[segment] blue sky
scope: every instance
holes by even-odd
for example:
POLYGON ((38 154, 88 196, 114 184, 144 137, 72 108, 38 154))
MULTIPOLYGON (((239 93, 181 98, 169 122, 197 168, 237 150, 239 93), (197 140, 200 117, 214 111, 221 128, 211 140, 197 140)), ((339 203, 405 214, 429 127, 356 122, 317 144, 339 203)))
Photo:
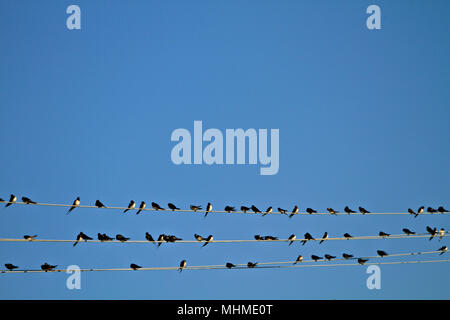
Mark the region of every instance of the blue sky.
MULTIPOLYGON (((1 162, 0 196, 5 199, 12 193, 42 202, 71 203, 79 195, 84 205, 100 199, 107 205, 126 206, 130 200, 161 203, 173 202, 182 207, 212 202, 215 208, 255 204, 259 207, 311 207, 323 211, 328 207, 363 206, 374 212, 405 212, 408 207, 449 205, 449 118, 450 42, 447 15, 450 9, 449 1, 269 1, 171 1, 0 1, 1 62, 0 66, 1 162), (280 129, 280 169, 277 175, 260 176, 259 165, 173 165, 170 156, 172 131, 180 127, 193 131, 193 120, 202 120, 204 128, 280 129), (382 29, 373 31, 366 29, 366 8, 375 2, 382 8, 382 29), (66 29, 66 8, 73 3, 81 6, 82 30, 66 29)), ((172 271, 82 273, 82 290, 67 290, 65 274, 4 274, 0 276, 0 299, 449 299, 448 263, 382 266, 381 290, 366 289, 366 267, 191 271, 180 273, 172 271)), ((213 235, 217 239, 250 239, 255 234, 270 234, 281 237, 308 232, 319 238, 325 230, 332 236, 377 234, 380 230, 395 234, 405 227, 424 233, 426 225, 449 228, 449 216, 328 216, 268 217, 233 215, 150 214, 137 215, 96 209, 76 209, 69 217, 62 208, 13 206, 0 209, 0 237, 13 238, 33 233, 48 239, 72 239, 80 230, 92 236, 100 232, 125 235, 142 240, 145 232, 174 234, 184 239, 193 239, 192 234, 213 235)), ((377 249, 394 252, 432 251, 445 244, 447 240, 399 239, 297 244, 289 247, 284 243, 216 244, 201 248, 195 245, 164 245, 158 248, 142 245, 85 245, 26 243, 0 243, 0 263, 10 262, 25 268, 37 268, 44 262, 66 266, 73 264, 83 267, 128 267, 131 262, 144 266, 176 266, 184 258, 192 265, 290 260, 299 255, 352 253, 356 255, 374 255, 377 249)))

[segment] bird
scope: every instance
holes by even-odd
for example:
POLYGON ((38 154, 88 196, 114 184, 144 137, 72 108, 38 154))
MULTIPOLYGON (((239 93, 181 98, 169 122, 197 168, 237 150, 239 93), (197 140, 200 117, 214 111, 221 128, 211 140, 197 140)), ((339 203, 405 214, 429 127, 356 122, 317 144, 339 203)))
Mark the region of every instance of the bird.
POLYGON ((226 265, 226 267, 230 269, 234 267, 235 267, 235 265, 231 263, 227 262, 226 265))
POLYGON ((287 211, 286 210, 281 208, 277 208, 278 212, 280 212, 282 214, 286 214, 287 211))
POLYGON ((181 210, 172 203, 168 203, 169 210, 170 208, 172 211, 177 210, 181 210))
POLYGON ((293 234, 287 239, 290 241, 289 246, 293 243, 296 238, 296 236, 297 235, 293 234))
POLYGON ((362 265, 369 260, 367 259, 358 258, 358 263, 362 265))
POLYGON ((114 239, 112 238, 107 235, 105 234, 107 233, 103 233, 102 236, 103 240, 106 241, 111 241, 114 239))
POLYGON ((43 263, 45 264, 41 265, 41 269, 46 272, 49 271, 50 271, 57 267, 57 265, 51 265, 47 263, 43 263))
POLYGON ((377 250, 378 255, 382 257, 387 256, 388 255, 385 251, 379 250, 377 250))
POLYGON ((431 240, 437 235, 437 229, 436 227, 433 229, 428 226, 426 228, 427 232, 431 234, 431 237, 428 239, 431 240))
POLYGON ((337 215, 335 214, 339 212, 337 211, 335 211, 335 210, 331 208, 327 208, 327 210, 330 214, 335 215, 337 215))
POLYGON ((391 235, 382 231, 380 231, 379 234, 380 237, 388 237, 391 235))
POLYGON ((352 210, 351 210, 347 205, 344 209, 345 212, 349 214, 353 213, 357 213, 356 212, 352 210))
POLYGON ((308 240, 315 240, 309 233, 305 233, 304 236, 304 240, 301 241, 302 243, 303 246, 308 240))
POLYGON ((437 210, 431 207, 428 207, 427 210, 427 212, 432 213, 436 213, 437 211, 437 210))
POLYGON ((448 247, 446 246, 442 246, 442 247, 437 250, 437 251, 441 251, 442 252, 438 255, 441 255, 448 251, 448 247))
POLYGON ((146 240, 150 242, 155 243, 155 241, 151 235, 151 233, 150 235, 147 231, 145 234, 145 236, 146 240))
POLYGON ((320 242, 318 243, 321 244, 323 242, 328 239, 328 232, 325 232, 320 242))
POLYGON ((265 214, 264 212, 262 216, 264 216, 271 213, 273 209, 272 209, 271 205, 270 207, 268 207, 266 211, 265 210, 265 214))
POLYGON ((72 211, 77 207, 80 205, 80 197, 78 197, 74 200, 73 204, 67 212, 68 215, 71 211, 72 211))
POLYGON ((100 200, 96 200, 95 205, 96 206, 99 208, 106 208, 106 207, 100 200))
POLYGON ((332 259, 336 258, 336 256, 328 255, 330 254, 326 254, 324 255, 327 260, 330 261, 332 259))
POLYGON ((252 205, 251 208, 251 210, 255 213, 261 213, 261 212, 256 206, 252 205))
POLYGON ((205 246, 213 240, 213 236, 211 235, 210 235, 204 240, 207 241, 203 244, 202 248, 203 247, 205 246))
POLYGON ((353 237, 349 234, 347 232, 346 234, 345 232, 344 237, 348 239, 347 240, 353 237))
POLYGON ((446 209, 442 206, 441 206, 439 207, 438 207, 437 211, 441 213, 445 213, 450 212, 450 211, 446 209))
POLYGON ((135 208, 135 201, 133 200, 131 200, 127 208, 128 209, 126 209, 122 212, 125 213, 130 210, 135 208))
POLYGON ((116 235, 116 240, 123 242, 124 242, 130 239, 130 238, 122 236, 124 235, 119 234, 116 235))
POLYGON ((240 208, 242 212, 246 213, 246 212, 250 210, 250 208, 245 206, 241 206, 241 208, 240 208))
POLYGON ((36 240, 34 239, 38 236, 37 235, 29 236, 31 235, 24 235, 24 239, 30 241, 36 240))
POLYGON ((209 214, 208 213, 212 211, 212 204, 208 202, 207 206, 206 207, 206 211, 204 217, 207 218, 205 217, 209 214))
POLYGON ((353 255, 344 253, 342 254, 343 258, 347 260, 348 259, 353 258, 353 255))
POLYGON ((269 240, 273 241, 274 240, 278 240, 278 238, 273 236, 267 235, 269 236, 265 236, 264 239, 265 240, 269 240))
POLYGON ((420 209, 417 210, 417 214, 422 214, 424 212, 424 208, 426 207, 422 206, 418 208, 420 209))
POLYGON ((314 260, 316 262, 321 259, 322 259, 324 258, 315 255, 311 255, 312 260, 314 260))
POLYGON ((153 209, 156 210, 164 210, 164 208, 160 207, 157 203, 153 202, 151 204, 153 209))
POLYGON ((6 263, 5 266, 8 270, 13 270, 18 268, 19 267, 9 263, 6 263))
POLYGON ((310 214, 317 213, 317 211, 311 208, 307 208, 306 211, 306 212, 310 214))
POLYGON ((5 200, 1 198, 0 197, 0 202, 5 202, 5 200))
POLYGON ((32 201, 30 198, 26 197, 22 197, 22 202, 26 204, 37 204, 37 202, 32 201))
POLYGON ((444 228, 441 228, 439 231, 439 241, 441 241, 441 240, 444 236, 445 235, 445 231, 444 228))
POLYGON ((72 245, 75 246, 76 246, 78 242, 82 240, 87 241, 87 240, 91 240, 93 239, 82 232, 81 232, 77 235, 76 242, 72 245))
POLYGON ((402 230, 405 234, 410 235, 412 235, 416 233, 414 232, 413 232, 406 228, 403 228, 402 230))
POLYGON ((180 272, 185 268, 187 263, 186 264, 186 260, 182 260, 180 263, 179 267, 178 271, 179 269, 179 273, 180 272))
POLYGON ((414 210, 413 210, 410 208, 408 208, 408 213, 412 214, 413 216, 414 214, 415 219, 418 215, 418 213, 415 213, 414 210))
POLYGON ((144 209, 145 209, 146 205, 147 204, 143 201, 142 201, 139 207, 139 210, 135 213, 138 214, 144 209))
POLYGON ((362 207, 357 208, 359 209, 360 213, 364 214, 369 213, 371 213, 364 208, 362 207))
POLYGON ((259 235, 256 235, 254 236, 255 240, 264 240, 264 238, 259 235))
POLYGON ((163 239, 167 236, 164 234, 160 234, 157 240, 158 242, 158 247, 163 243, 161 242, 165 240, 163 239))
POLYGON ((257 265, 256 261, 255 263, 251 262, 248 262, 247 266, 249 267, 247 268, 255 268, 257 265))
POLYGON ((296 204, 292 211, 290 215, 289 214, 289 218, 291 218, 296 214, 298 213, 299 209, 297 205, 296 204))
POLYGON ((303 256, 301 255, 299 255, 294 263, 293 262, 294 265, 298 263, 298 262, 302 262, 303 260, 303 256))
POLYGON ((237 211, 234 209, 236 208, 231 206, 227 206, 224 208, 224 212, 225 211, 229 213, 237 211))
POLYGON ((133 263, 131 263, 130 266, 131 269, 136 270, 142 268, 142 267, 133 263))
POLYGON ((17 197, 15 195, 11 194, 10 196, 10 200, 9 201, 5 206, 6 207, 8 207, 17 201, 17 197))
POLYGON ((97 235, 98 240, 102 242, 105 240, 103 234, 99 233, 97 235))
POLYGON ((204 237, 200 236, 202 235, 194 234, 194 238, 198 241, 200 242, 204 240, 204 237))
POLYGON ((191 205, 190 204, 190 209, 195 212, 198 210, 200 210, 203 208, 201 206, 191 205))
POLYGON ((175 242, 179 240, 183 240, 182 239, 177 237, 173 235, 167 235, 169 236, 165 236, 164 239, 167 242, 175 242))

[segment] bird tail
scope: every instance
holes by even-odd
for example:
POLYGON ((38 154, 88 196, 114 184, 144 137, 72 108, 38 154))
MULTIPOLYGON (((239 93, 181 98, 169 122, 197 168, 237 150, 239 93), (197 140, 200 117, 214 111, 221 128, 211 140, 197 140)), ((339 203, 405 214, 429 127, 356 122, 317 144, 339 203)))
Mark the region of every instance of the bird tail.
POLYGON ((76 241, 73 245, 74 248, 77 244, 79 242, 77 241, 76 241))
POLYGON ((202 245, 202 247, 206 246, 209 242, 204 242, 206 243, 202 245))
POLYGON ((4 206, 6 207, 10 206, 12 203, 8 203, 4 206))
POLYGON ((127 209, 122 212, 125 213, 130 210, 128 209, 127 209))
POLYGON ((321 240, 319 243, 320 244, 325 240, 321 240))

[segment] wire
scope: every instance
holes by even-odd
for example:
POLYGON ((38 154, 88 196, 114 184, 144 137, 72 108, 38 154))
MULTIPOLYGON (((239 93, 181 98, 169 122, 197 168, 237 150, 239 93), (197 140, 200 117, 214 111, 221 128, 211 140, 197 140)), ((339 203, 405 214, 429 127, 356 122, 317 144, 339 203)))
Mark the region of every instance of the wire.
MULTIPOLYGON (((252 215, 257 214, 264 215, 283 214, 288 216, 295 215, 413 215, 407 212, 391 213, 378 213, 372 212, 363 214, 363 213, 358 212, 350 214, 345 213, 341 213, 331 214, 327 212, 319 212, 310 214, 305 212, 301 212, 293 213, 289 212, 283 213, 274 211, 270 213, 261 212, 259 213, 255 213, 248 211, 234 211, 230 212, 226 211, 219 211, 213 210, 208 212, 208 214, 213 213, 225 213, 246 214, 250 214, 252 215)), ((178 210, 145 208, 145 209, 134 208, 128 210, 132 211, 136 211, 140 210, 144 212, 145 211, 177 213, 196 213, 203 214, 207 212, 206 210, 188 210, 182 209, 178 210)), ((39 203, 11 202, 7 201, 0 201, 0 203, 6 203, 34 206, 46 206, 61 207, 65 207, 69 208, 74 206, 71 204, 39 203)), ((102 209, 121 210, 125 210, 129 208, 125 207, 105 207, 99 208, 96 206, 83 205, 79 205, 74 208, 93 208, 102 209)), ((433 215, 450 214, 450 212, 436 213, 432 213, 424 212, 419 215, 433 215)))

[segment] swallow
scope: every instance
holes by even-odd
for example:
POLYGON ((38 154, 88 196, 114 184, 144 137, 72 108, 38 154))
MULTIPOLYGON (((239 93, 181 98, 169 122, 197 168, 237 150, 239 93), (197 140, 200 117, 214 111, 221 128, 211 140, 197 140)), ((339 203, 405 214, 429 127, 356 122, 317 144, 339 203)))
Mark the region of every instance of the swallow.
POLYGON ((179 210, 181 210, 172 203, 168 203, 169 210, 170 208, 172 211, 179 210))
POLYGON ((237 211, 234 209, 236 208, 231 206, 227 206, 224 208, 224 212, 225 211, 229 213, 237 211))
POLYGON ((32 201, 30 198, 26 197, 22 197, 22 202, 26 204, 37 204, 37 202, 32 201))
POLYGON ((111 241, 114 239, 112 238, 107 235, 105 234, 107 233, 103 233, 102 235, 103 241, 111 241))
POLYGON ((428 225, 426 228, 427 232, 431 234, 431 237, 428 239, 431 240, 437 235, 437 230, 436 226, 434 229, 431 229, 428 225))
POLYGON ((335 214, 339 212, 337 211, 335 211, 335 210, 331 208, 327 208, 327 210, 330 214, 335 215, 337 215, 335 214))
POLYGON ((379 234, 379 236, 385 238, 383 237, 388 237, 391 235, 382 231, 380 231, 379 234))
POLYGON ((206 207, 206 211, 204 217, 207 218, 205 217, 209 214, 208 213, 212 211, 212 204, 208 202, 207 206, 206 207))
POLYGON ((328 234, 329 233, 325 232, 320 242, 318 243, 320 244, 326 240, 328 239, 328 234))
POLYGON ((182 271, 186 266, 187 262, 186 264, 186 260, 183 260, 180 262, 179 269, 178 268, 179 272, 183 272, 182 271))
POLYGON ((135 208, 135 201, 133 200, 131 200, 127 208, 128 209, 126 209, 122 212, 125 213, 130 210, 135 208))
POLYGON ((251 262, 248 262, 247 266, 249 267, 247 268, 255 268, 257 265, 256 261, 255 263, 251 262))
POLYGON ((322 259, 324 258, 315 255, 311 255, 312 260, 314 260, 316 262, 321 259, 322 259))
POLYGON ((379 250, 377 250, 378 255, 381 257, 387 256, 388 255, 385 251, 379 250))
POLYGON ((358 258, 358 263, 362 265, 365 265, 363 264, 369 260, 367 259, 358 258))
POLYGON ((289 218, 291 218, 300 211, 299 210, 299 209, 297 205, 296 204, 292 211, 290 215, 289 214, 289 218))
POLYGON ((348 259, 353 258, 353 255, 344 253, 342 254, 343 258, 347 260, 348 259))
POLYGON ((449 211, 442 206, 441 206, 436 210, 440 213, 446 213, 450 212, 450 211, 449 211))
POLYGON ((160 234, 157 240, 158 243, 158 247, 163 243, 161 242, 165 240, 163 239, 167 236, 165 234, 161 234, 161 236, 160 234))
POLYGON ((444 236, 445 235, 445 231, 442 227, 439 231, 439 241, 441 241, 441 240, 444 236))
POLYGON ((194 234, 195 239, 200 242, 204 240, 205 240, 204 237, 201 236, 197 234, 194 234))
POLYGON ((431 207, 428 207, 427 210, 428 213, 436 213, 437 211, 437 210, 431 207))
POLYGON ((417 214, 422 214, 424 212, 424 208, 426 207, 423 206, 419 207, 419 208, 417 212, 417 214))
POLYGON ((6 263, 5 266, 8 270, 13 270, 18 268, 19 267, 9 263, 6 263))
POLYGON ((348 239, 347 240, 353 237, 349 234, 347 232, 346 234, 345 232, 344 237, 348 239))
POLYGON ((139 210, 135 213, 138 214, 144 209, 145 209, 146 205, 147 204, 143 201, 142 201, 139 207, 139 210))
POLYGON ((80 205, 80 197, 78 197, 74 200, 73 204, 67 212, 68 215, 71 211, 72 211, 77 207, 80 205))
POLYGON ((414 210, 413 211, 410 207, 408 210, 408 214, 409 213, 412 215, 414 215, 415 219, 418 215, 418 213, 415 213, 414 210))
POLYGON ((106 208, 106 207, 100 200, 96 200, 95 205, 96 206, 99 208, 106 208))
POLYGON ((99 233, 97 235, 98 240, 102 242, 105 240, 103 234, 99 233))
POLYGON ((200 210, 203 208, 201 206, 191 205, 190 204, 190 209, 195 212, 198 210, 200 210))
POLYGON ((294 265, 298 263, 298 262, 302 262, 303 260, 303 256, 301 255, 299 255, 294 263, 293 262, 294 265))
POLYGON ((297 235, 293 234, 287 239, 290 241, 289 246, 293 243, 296 238, 296 236, 297 235))
POLYGON ((353 213, 357 213, 356 212, 352 210, 351 210, 347 205, 344 209, 345 212, 349 214, 353 213))
POLYGON ((155 241, 151 235, 151 233, 150 235, 147 231, 145 234, 145 236, 146 240, 150 242, 155 243, 155 241))
POLYGON ((273 241, 274 240, 278 240, 278 238, 273 236, 267 235, 269 236, 265 236, 264 239, 265 240, 269 240, 273 241))
POLYGON ((91 240, 93 239, 82 232, 81 232, 77 235, 76 242, 72 245, 75 246, 76 246, 78 242, 82 240, 87 241, 87 240, 91 240))
POLYGON ((371 213, 364 208, 362 207, 357 208, 359 209, 360 213, 364 214, 369 213, 371 213))
POLYGON ((413 232, 406 228, 405 228, 401 230, 403 231, 403 232, 408 235, 412 235, 416 233, 414 232, 413 232))
POLYGON ((36 240, 34 239, 38 236, 37 235, 29 236, 31 235, 24 235, 24 239, 30 241, 36 240))
POLYGON ((53 269, 57 267, 57 265, 50 265, 47 263, 43 263, 45 264, 41 265, 41 269, 46 272, 48 271, 52 271, 53 269))
POLYGON ((116 235, 116 240, 123 242, 124 242, 130 239, 130 238, 122 236, 124 235, 119 234, 116 235))
POLYGON ((278 212, 280 212, 282 214, 286 214, 287 211, 286 210, 281 208, 277 208, 278 212))
POLYGON ((231 263, 227 262, 226 265, 226 267, 230 269, 234 267, 235 267, 235 265, 231 263))
POLYGON ((4 206, 7 207, 11 205, 17 201, 17 197, 15 195, 12 194, 10 195, 10 199, 9 202, 4 206))
POLYGON ((330 260, 336 258, 336 256, 328 255, 330 254, 326 254, 324 255, 327 260, 330 261, 332 261, 330 260))
POLYGON ((153 209, 156 210, 164 210, 164 208, 160 207, 157 203, 153 202, 151 204, 153 209))
POLYGON ((315 210, 311 208, 307 208, 306 211, 306 212, 310 214, 317 213, 317 211, 315 211, 315 210))
POLYGON ((242 212, 246 213, 246 212, 250 210, 251 209, 245 206, 241 206, 241 208, 240 208, 242 212))
POLYGON ((169 235, 167 236, 163 239, 167 242, 175 242, 179 240, 183 240, 182 239, 177 237, 173 235, 169 235))
POLYGON ((309 233, 305 233, 304 236, 304 240, 301 241, 302 243, 303 246, 308 240, 315 240, 309 233))
POLYGON ((273 209, 272 209, 271 205, 270 207, 268 207, 266 211, 265 210, 265 214, 264 212, 262 216, 264 216, 271 213, 273 209))
POLYGON ((134 270, 138 270, 138 269, 142 268, 142 267, 133 263, 131 263, 130 266, 130 268, 134 270))
POLYGON ((254 236, 255 240, 264 240, 264 238, 259 235, 256 235, 254 236))
POLYGON ((440 248, 436 251, 440 251, 442 252, 438 255, 441 255, 448 251, 448 247, 446 246, 444 246, 440 248))
POLYGON ((255 213, 261 213, 261 212, 256 206, 252 205, 251 208, 251 210, 255 213))
POLYGON ((202 248, 203 247, 205 246, 213 240, 213 236, 211 235, 210 235, 204 240, 207 241, 203 244, 202 248))

